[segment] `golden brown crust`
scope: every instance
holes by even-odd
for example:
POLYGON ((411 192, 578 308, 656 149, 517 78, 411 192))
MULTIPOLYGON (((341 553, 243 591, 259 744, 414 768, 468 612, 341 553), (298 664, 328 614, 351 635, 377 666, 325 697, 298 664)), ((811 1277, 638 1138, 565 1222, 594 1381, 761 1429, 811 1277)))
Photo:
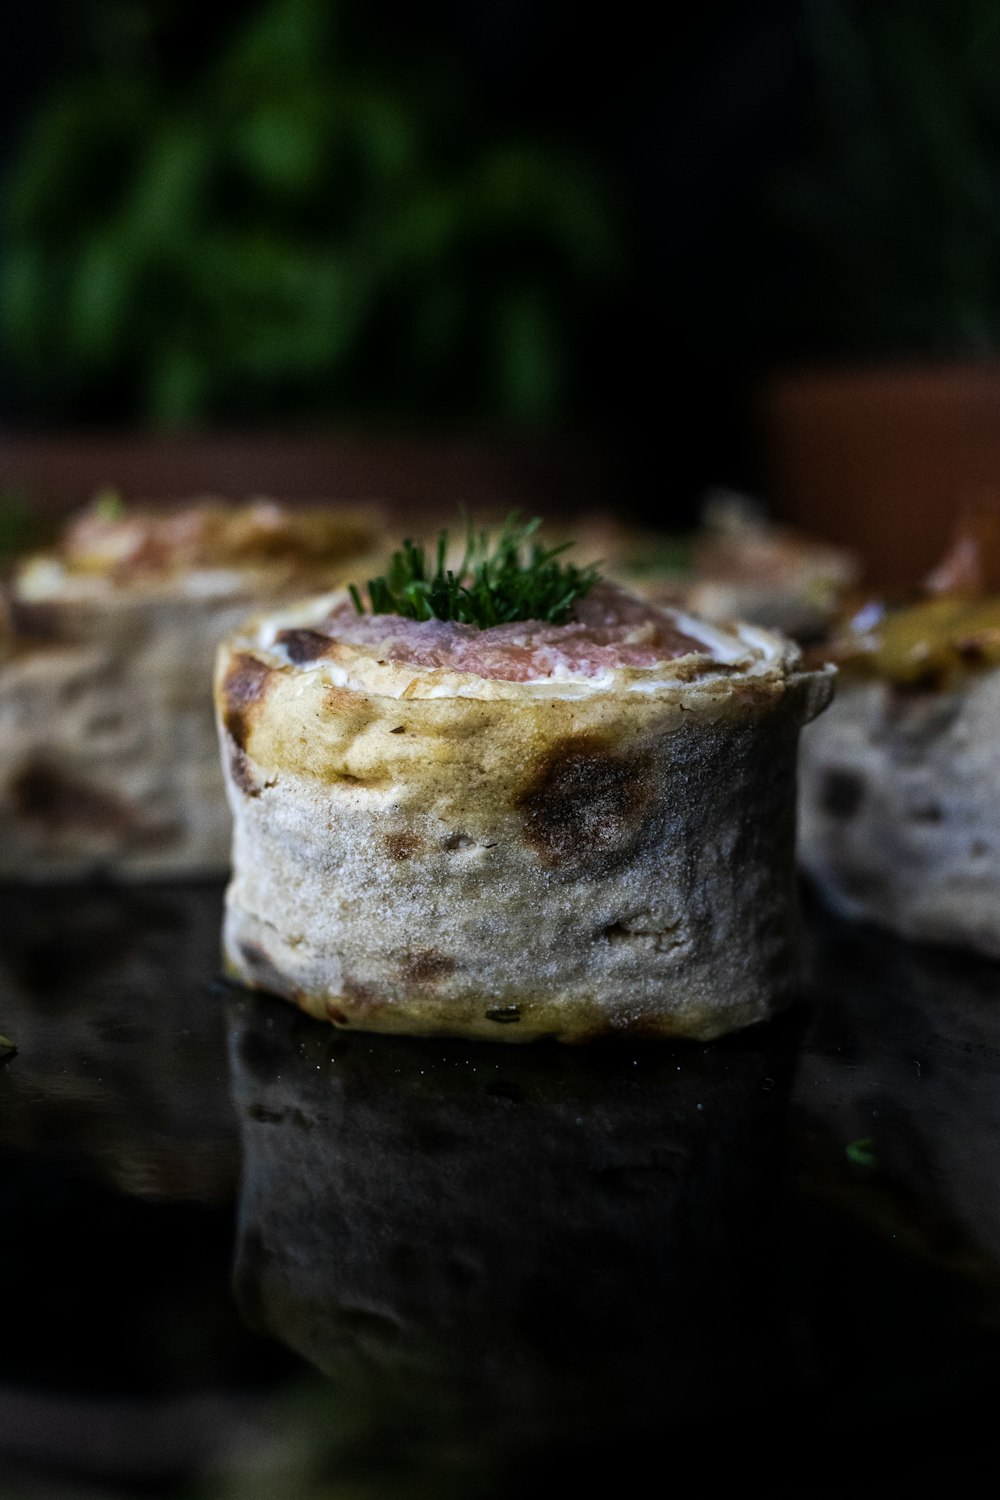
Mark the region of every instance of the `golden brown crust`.
POLYGON ((204 570, 299 572, 303 581, 328 582, 340 563, 356 560, 381 545, 385 527, 378 507, 320 504, 285 506, 263 496, 240 504, 210 496, 169 506, 153 501, 127 507, 113 496, 100 497, 71 521, 51 556, 69 575, 109 580, 117 587, 142 586, 204 570))
MULTIPOLYGON (((261 641, 277 635, 256 625, 221 648, 215 680, 223 754, 245 753, 254 789, 248 793, 229 761, 229 793, 236 820, 233 879, 228 900, 226 955, 231 973, 344 1027, 523 1039, 546 1034, 577 1041, 606 1031, 707 1037, 763 1018, 791 995, 795 922, 792 862, 794 758, 799 727, 829 696, 828 676, 799 673, 790 647, 759 643, 742 669, 672 662, 657 685, 639 691, 626 671, 611 685, 490 682, 474 697, 467 674, 408 671, 392 696, 334 680, 338 663, 283 659, 261 641)), ((378 683, 400 665, 375 663, 378 683)))

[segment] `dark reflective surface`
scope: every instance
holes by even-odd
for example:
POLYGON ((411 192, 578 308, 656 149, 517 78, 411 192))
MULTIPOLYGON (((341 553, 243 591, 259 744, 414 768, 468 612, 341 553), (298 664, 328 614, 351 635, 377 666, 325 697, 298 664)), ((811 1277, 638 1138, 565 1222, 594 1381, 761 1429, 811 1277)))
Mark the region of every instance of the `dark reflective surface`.
POLYGON ((287 1497, 547 1493, 568 1484, 630 1490, 645 1471, 703 1486, 761 1478, 775 1494, 965 1492, 989 1463, 1000 1346, 1000 968, 912 948, 811 915, 807 1003, 781 1022, 712 1045, 570 1049, 413 1041, 333 1033, 277 1002, 228 989, 215 980, 221 891, 213 886, 125 892, 5 891, 0 902, 0 1031, 19 1045, 0 1065, 0 1495, 141 1493, 287 1497))
POLYGON ((231 1057, 244 1148, 235 1291, 251 1321, 285 1341, 336 1382, 369 1395, 389 1431, 446 1435, 451 1442, 494 1451, 585 1433, 619 1438, 661 1426, 665 1404, 674 1423, 699 1419, 708 1402, 737 1400, 768 1327, 780 1203, 791 1036, 787 1024, 713 1048, 529 1048, 329 1035, 268 1002, 250 1001, 234 1009, 231 1057))
POLYGON ((799 1069, 796 1114, 813 1189, 896 1241, 899 1248, 958 1272, 985 1290, 1000 1285, 1000 966, 939 950, 922 950, 865 929, 814 922, 810 932, 809 966, 813 977, 814 1015, 799 1069), (830 1144, 861 1139, 871 1141, 860 1156, 873 1158, 870 1170, 847 1174, 831 1169, 830 1144))

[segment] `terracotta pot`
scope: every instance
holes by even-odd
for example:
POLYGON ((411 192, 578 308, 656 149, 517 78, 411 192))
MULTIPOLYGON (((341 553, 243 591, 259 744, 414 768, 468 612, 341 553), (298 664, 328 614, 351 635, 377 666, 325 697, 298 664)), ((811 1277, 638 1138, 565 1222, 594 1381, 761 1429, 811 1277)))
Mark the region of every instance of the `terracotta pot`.
POLYGON ((782 518, 858 551, 867 566, 866 580, 882 586, 908 586, 919 580, 943 554, 962 506, 985 489, 1000 490, 1000 362, 875 367, 786 373, 769 380, 760 393, 757 408, 764 472, 776 513, 782 518))

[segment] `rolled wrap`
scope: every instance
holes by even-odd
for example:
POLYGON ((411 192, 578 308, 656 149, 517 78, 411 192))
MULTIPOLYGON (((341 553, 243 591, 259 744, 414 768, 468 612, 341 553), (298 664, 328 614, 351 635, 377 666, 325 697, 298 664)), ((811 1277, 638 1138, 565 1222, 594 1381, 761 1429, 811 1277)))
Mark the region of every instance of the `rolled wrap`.
POLYGON ((1000 722, 1000 666, 965 673, 948 686, 922 689, 844 673, 838 699, 829 716, 804 736, 800 804, 800 862, 827 902, 845 916, 879 925, 913 941, 953 945, 1000 959, 1000 814, 997 727, 1000 722))
POLYGON ((544 1034, 576 1042, 609 1031, 708 1038, 764 1019, 790 997, 794 973, 796 902, 793 868, 795 758, 799 729, 829 699, 830 674, 802 672, 793 645, 751 627, 715 628, 678 616, 685 632, 700 631, 706 648, 657 667, 515 682, 388 661, 336 642, 319 630, 336 595, 262 620, 225 642, 217 661, 216 706, 235 834, 223 947, 230 974, 346 1028, 527 1040, 544 1034))
POLYGON ((0 600, 0 879, 56 881, 104 876, 136 882, 227 874, 232 831, 219 771, 210 687, 216 644, 255 608, 333 585, 366 547, 377 553, 381 519, 377 511, 327 506, 292 511, 263 500, 243 505, 205 500, 166 510, 136 508, 106 520, 93 509, 76 519, 51 552, 23 560, 9 584, 7 629, 2 588, 0 600))

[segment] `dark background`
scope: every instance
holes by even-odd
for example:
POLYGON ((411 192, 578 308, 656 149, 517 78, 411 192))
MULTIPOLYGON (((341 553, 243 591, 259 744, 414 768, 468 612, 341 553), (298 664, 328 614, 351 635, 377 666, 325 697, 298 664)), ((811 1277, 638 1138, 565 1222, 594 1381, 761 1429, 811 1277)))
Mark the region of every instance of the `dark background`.
POLYGON ((945 522, 970 486, 992 482, 1000 316, 1000 10, 996 0, 721 0, 663 11, 632 1, 595 11, 547 0, 483 4, 286 0, 204 6, 181 0, 44 0, 7 10, 0 59, 0 422, 19 434, 320 434, 586 441, 607 474, 589 497, 675 526, 689 520, 709 486, 735 486, 775 500, 777 513, 860 549, 884 573, 901 528, 927 536, 896 573, 910 577, 940 550, 945 522), (958 383, 850 387, 831 426, 810 392, 767 405, 776 378, 801 370, 900 366, 960 365, 958 383), (945 407, 951 425, 932 455, 918 446, 945 407), (885 536, 871 537, 858 519, 876 506, 888 517, 885 536), (865 451, 848 451, 863 426, 865 451))
MULTIPOLYGON (((443 0, 417 7, 383 2, 338 9, 370 49, 396 61, 438 55, 469 80, 476 111, 491 131, 569 144, 609 185, 622 253, 615 276, 580 306, 572 385, 546 425, 596 437, 611 455, 621 492, 670 491, 669 509, 678 520, 688 516, 707 483, 759 486, 758 462, 748 414, 748 393, 760 367, 795 350, 787 329, 756 325, 762 281, 773 285, 793 259, 787 235, 775 221, 767 185, 800 147, 806 114, 808 64, 800 46, 801 7, 789 0, 768 4, 713 3, 671 13, 631 2, 593 13, 551 0, 466 5, 443 0)), ((95 67, 95 37, 125 33, 141 14, 160 76, 178 93, 221 52, 253 6, 231 4, 69 5, 44 0, 9 11, 0 58, 0 118, 5 172, 16 163, 38 102, 66 76, 95 67)), ((127 382, 55 401, 25 383, 8 354, 0 381, 0 419, 21 428, 88 425, 111 430, 142 418, 131 403, 127 382)), ((392 413, 398 427, 426 422, 506 428, 503 413, 457 410, 446 394, 437 412, 392 413)), ((283 408, 274 417, 285 426, 296 415, 283 408)), ((338 425, 338 411, 331 408, 327 425, 338 425)), ((252 421, 269 414, 248 408, 252 421)), ((240 409, 224 414, 239 423, 240 409)))

